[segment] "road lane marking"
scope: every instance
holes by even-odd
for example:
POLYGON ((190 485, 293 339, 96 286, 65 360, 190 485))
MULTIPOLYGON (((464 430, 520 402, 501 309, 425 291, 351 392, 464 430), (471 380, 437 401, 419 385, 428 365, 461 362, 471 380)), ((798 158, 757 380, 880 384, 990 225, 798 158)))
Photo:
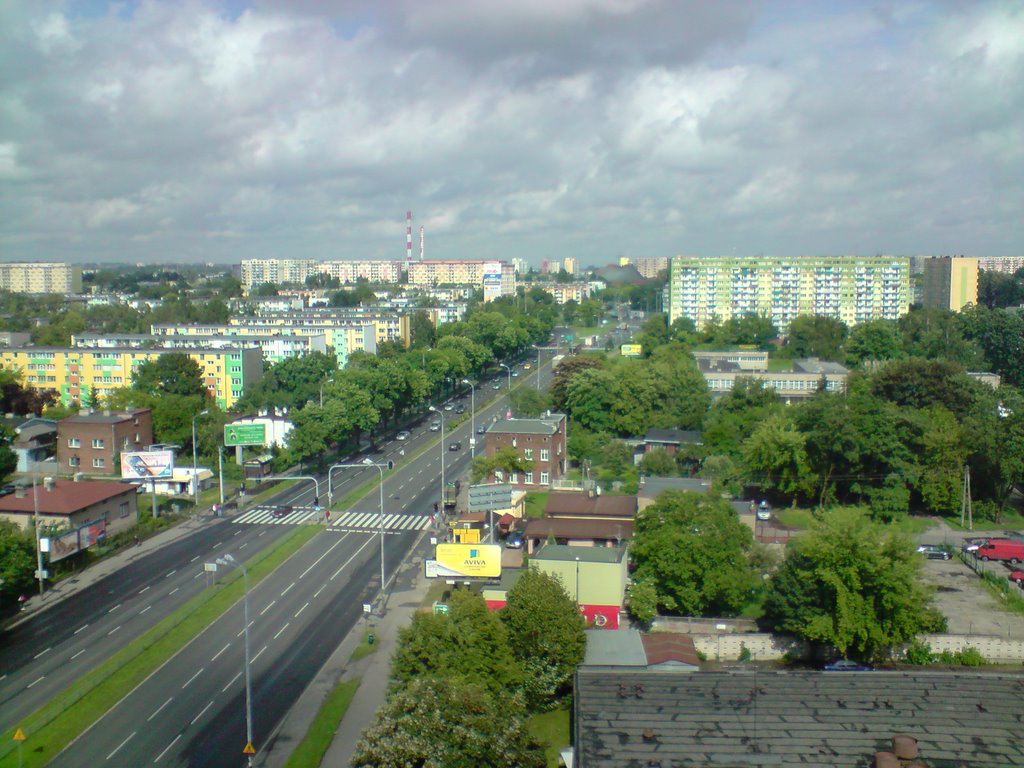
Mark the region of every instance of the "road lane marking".
POLYGON ((46 649, 40 652, 34 656, 34 659, 37 659, 48 652, 53 648, 51 647, 47 647, 46 649))
POLYGON ((177 587, 167 594, 169 595, 168 596, 175 594, 176 592, 180 590, 180 587, 177 587))
POLYGON ((204 572, 200 571, 202 572, 197 572, 193 577, 193 579, 199 578, 204 572))
POLYGON ((181 737, 181 734, 178 734, 175 738, 157 757, 154 761, 154 763, 159 762, 162 757, 168 752, 181 737))
POLYGON ((107 636, 110 636, 121 628, 121 625, 119 625, 107 633, 107 636))
POLYGON ((260 616, 264 615, 267 611, 269 611, 272 606, 276 603, 276 599, 274 599, 260 612, 260 616))
POLYGON ((255 663, 255 662, 264 651, 267 650, 267 646, 264 646, 253 658, 251 663, 255 663))
POLYGON ((152 721, 173 699, 173 697, 170 697, 158 708, 147 718, 147 722, 152 721))
POLYGON ((109 760, 136 735, 137 731, 134 731, 126 738, 108 755, 106 759, 109 760))
POLYGON ((111 613, 116 610, 121 606, 121 603, 119 603, 114 606, 108 610, 108 614, 111 613))
POLYGON ((295 613, 293 618, 297 618, 302 612, 306 608, 309 606, 309 602, 307 602, 295 613))
POLYGON ((334 580, 338 574, 348 566, 352 561, 356 557, 371 543, 375 540, 372 538, 368 538, 366 542, 344 563, 339 568, 330 578, 330 580, 334 580))
POLYGON ((45 676, 41 676, 36 680, 26 686, 26 689, 29 689, 38 683, 45 679, 45 676))
POLYGON ((72 656, 71 655, 70 660, 73 660, 84 653, 88 649, 82 649, 72 656))
POLYGON ((220 546, 223 542, 217 542, 216 545, 215 543, 211 549, 215 549, 220 546))
POLYGON ((213 704, 214 702, 211 700, 197 715, 191 722, 190 725, 194 725, 202 716, 213 704))
POLYGON ((198 555, 194 557, 189 561, 190 563, 194 562, 199 559, 200 556, 198 555))
POLYGON ((165 575, 165 578, 167 578, 171 576, 175 573, 176 573, 176 568, 165 575))
POLYGON ((150 589, 151 587, 152 586, 148 585, 137 593, 141 595, 150 589))
POLYGON ((140 615, 145 613, 146 612, 151 609, 152 605, 149 605, 141 611, 140 610, 140 615))
POLYGON ((84 625, 74 632, 75 636, 81 632, 86 629, 89 625, 90 624, 85 624, 87 625, 84 625))
POLYGON ((273 639, 275 639, 275 640, 290 626, 290 622, 288 622, 274 635, 273 639))
POLYGON ((300 575, 300 579, 304 577, 311 570, 323 560, 331 551, 342 543, 343 539, 340 539, 325 552, 312 564, 304 571, 300 575))
POLYGON ((248 542, 247 542, 240 545, 239 550, 246 547, 248 544, 248 542))
POLYGON ((204 671, 205 667, 198 670, 182 687, 183 690, 185 688, 193 681, 204 671))
POLYGON ((292 582, 281 594, 282 597, 295 586, 296 582, 292 582))
POLYGON ((235 536, 242 534, 242 530, 240 529, 233 534, 235 536))
MULTIPOLYGON (((243 629, 236 634, 236 637, 241 637, 244 633, 245 631, 245 627, 243 627, 243 629)), ((247 625, 251 628, 254 624, 254 621, 249 621, 251 622, 247 625)))
POLYGON ((315 598, 325 589, 326 585, 327 584, 323 584, 314 594, 313 597, 315 598))
POLYGON ((212 657, 210 661, 213 662, 230 647, 230 643, 228 643, 213 657, 212 657))
POLYGON ((241 676, 243 672, 239 672, 222 690, 222 693, 226 692, 241 676))
POLYGON ((265 530, 263 531, 261 531, 258 535, 258 537, 260 537, 266 534, 267 531, 265 530))

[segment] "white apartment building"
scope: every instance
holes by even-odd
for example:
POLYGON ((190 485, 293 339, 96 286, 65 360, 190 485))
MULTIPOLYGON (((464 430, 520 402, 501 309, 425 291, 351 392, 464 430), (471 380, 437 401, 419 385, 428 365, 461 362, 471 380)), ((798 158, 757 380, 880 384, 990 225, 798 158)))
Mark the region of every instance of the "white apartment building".
POLYGON ((469 285, 482 288, 484 293, 484 301, 489 301, 504 295, 515 295, 516 282, 514 265, 503 261, 473 260, 425 260, 410 263, 408 267, 408 283, 414 286, 469 285))
POLYGON ((321 261, 309 259, 275 259, 242 259, 241 264, 241 281, 244 288, 250 289, 263 283, 290 284, 304 284, 307 277, 319 274, 324 274, 336 279, 343 284, 351 284, 363 279, 373 283, 397 283, 401 280, 402 262, 394 260, 337 260, 321 261))
POLYGON ((81 267, 64 262, 9 262, 0 264, 0 289, 16 293, 24 293, 39 294, 48 293, 65 294, 82 292, 82 276, 81 267))

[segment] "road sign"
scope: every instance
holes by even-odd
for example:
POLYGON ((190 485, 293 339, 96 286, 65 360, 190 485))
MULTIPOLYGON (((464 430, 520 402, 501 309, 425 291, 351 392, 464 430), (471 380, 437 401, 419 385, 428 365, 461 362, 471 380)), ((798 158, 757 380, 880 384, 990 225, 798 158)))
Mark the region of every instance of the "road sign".
POLYGON ((42 570, 36 570, 34 573, 34 578, 37 580, 44 579, 48 579, 49 575, 48 570, 44 569, 42 570))
POLYGON ((209 572, 216 572, 218 569, 218 564, 213 562, 205 562, 204 565, 204 571, 209 572))
POLYGON ((485 484, 469 486, 468 507, 470 512, 490 511, 496 509, 506 509, 511 507, 512 486, 508 484, 485 484))
POLYGON ((247 742, 243 750, 243 754, 254 755, 256 752, 251 742, 247 742))
POLYGON ((21 742, 26 740, 27 738, 23 730, 19 727, 17 728, 13 737, 13 740, 21 742))
POLYGON ((224 443, 226 447, 245 445, 266 445, 266 424, 228 424, 224 426, 224 443))

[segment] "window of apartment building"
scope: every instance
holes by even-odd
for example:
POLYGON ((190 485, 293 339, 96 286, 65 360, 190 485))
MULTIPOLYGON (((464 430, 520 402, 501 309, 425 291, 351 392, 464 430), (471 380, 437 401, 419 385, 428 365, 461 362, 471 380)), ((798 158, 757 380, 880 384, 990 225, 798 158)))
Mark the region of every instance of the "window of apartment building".
POLYGON ((122 450, 126 450, 130 448, 131 442, 129 437, 124 437, 122 441, 122 450))
POLYGON ((518 473, 516 472, 511 472, 509 475, 509 482, 512 484, 517 484, 518 482, 518 473))
POLYGON ((96 449, 100 449, 104 448, 105 443, 103 438, 93 438, 91 444, 92 444, 92 448, 96 449))
POLYGON ((543 448, 540 452, 540 459, 543 461, 548 461, 550 458, 550 452, 548 448, 543 448))
POLYGON ((76 456, 70 456, 69 459, 69 466, 76 467, 80 466, 80 457, 76 456))
POLYGON ((241 371, 241 366, 231 366, 230 368, 230 372, 233 373, 240 373, 241 371))
POLYGON ((533 458, 533 449, 531 448, 528 448, 524 449, 524 455, 525 459, 529 460, 533 458))
POLYGON ((500 483, 504 481, 504 471, 496 469, 494 472, 496 482, 500 483))
POLYGON ((533 471, 529 471, 524 473, 524 483, 529 484, 533 484, 534 480, 533 479, 533 471))
POLYGON ((79 438, 72 437, 67 439, 67 444, 69 448, 80 448, 81 443, 79 438))
POLYGON ((92 466, 95 468, 101 468, 105 467, 105 459, 102 457, 95 457, 92 462, 92 466))
POLYGON ((129 506, 128 502, 123 502, 119 504, 119 517, 122 518, 128 517, 129 513, 129 506))
POLYGON ((547 485, 549 482, 549 472, 540 472, 540 483, 543 485, 547 485))

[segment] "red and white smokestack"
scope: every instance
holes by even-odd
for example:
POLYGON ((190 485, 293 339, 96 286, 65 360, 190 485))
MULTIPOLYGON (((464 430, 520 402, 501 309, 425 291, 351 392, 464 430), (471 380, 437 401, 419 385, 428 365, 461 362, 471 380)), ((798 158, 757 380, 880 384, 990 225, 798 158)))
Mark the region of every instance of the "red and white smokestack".
POLYGON ((424 258, 425 238, 425 231, 424 226, 420 226, 420 243, 419 260, 422 262, 424 258))
POLYGON ((411 211, 407 211, 407 262, 412 260, 412 215, 411 211))

